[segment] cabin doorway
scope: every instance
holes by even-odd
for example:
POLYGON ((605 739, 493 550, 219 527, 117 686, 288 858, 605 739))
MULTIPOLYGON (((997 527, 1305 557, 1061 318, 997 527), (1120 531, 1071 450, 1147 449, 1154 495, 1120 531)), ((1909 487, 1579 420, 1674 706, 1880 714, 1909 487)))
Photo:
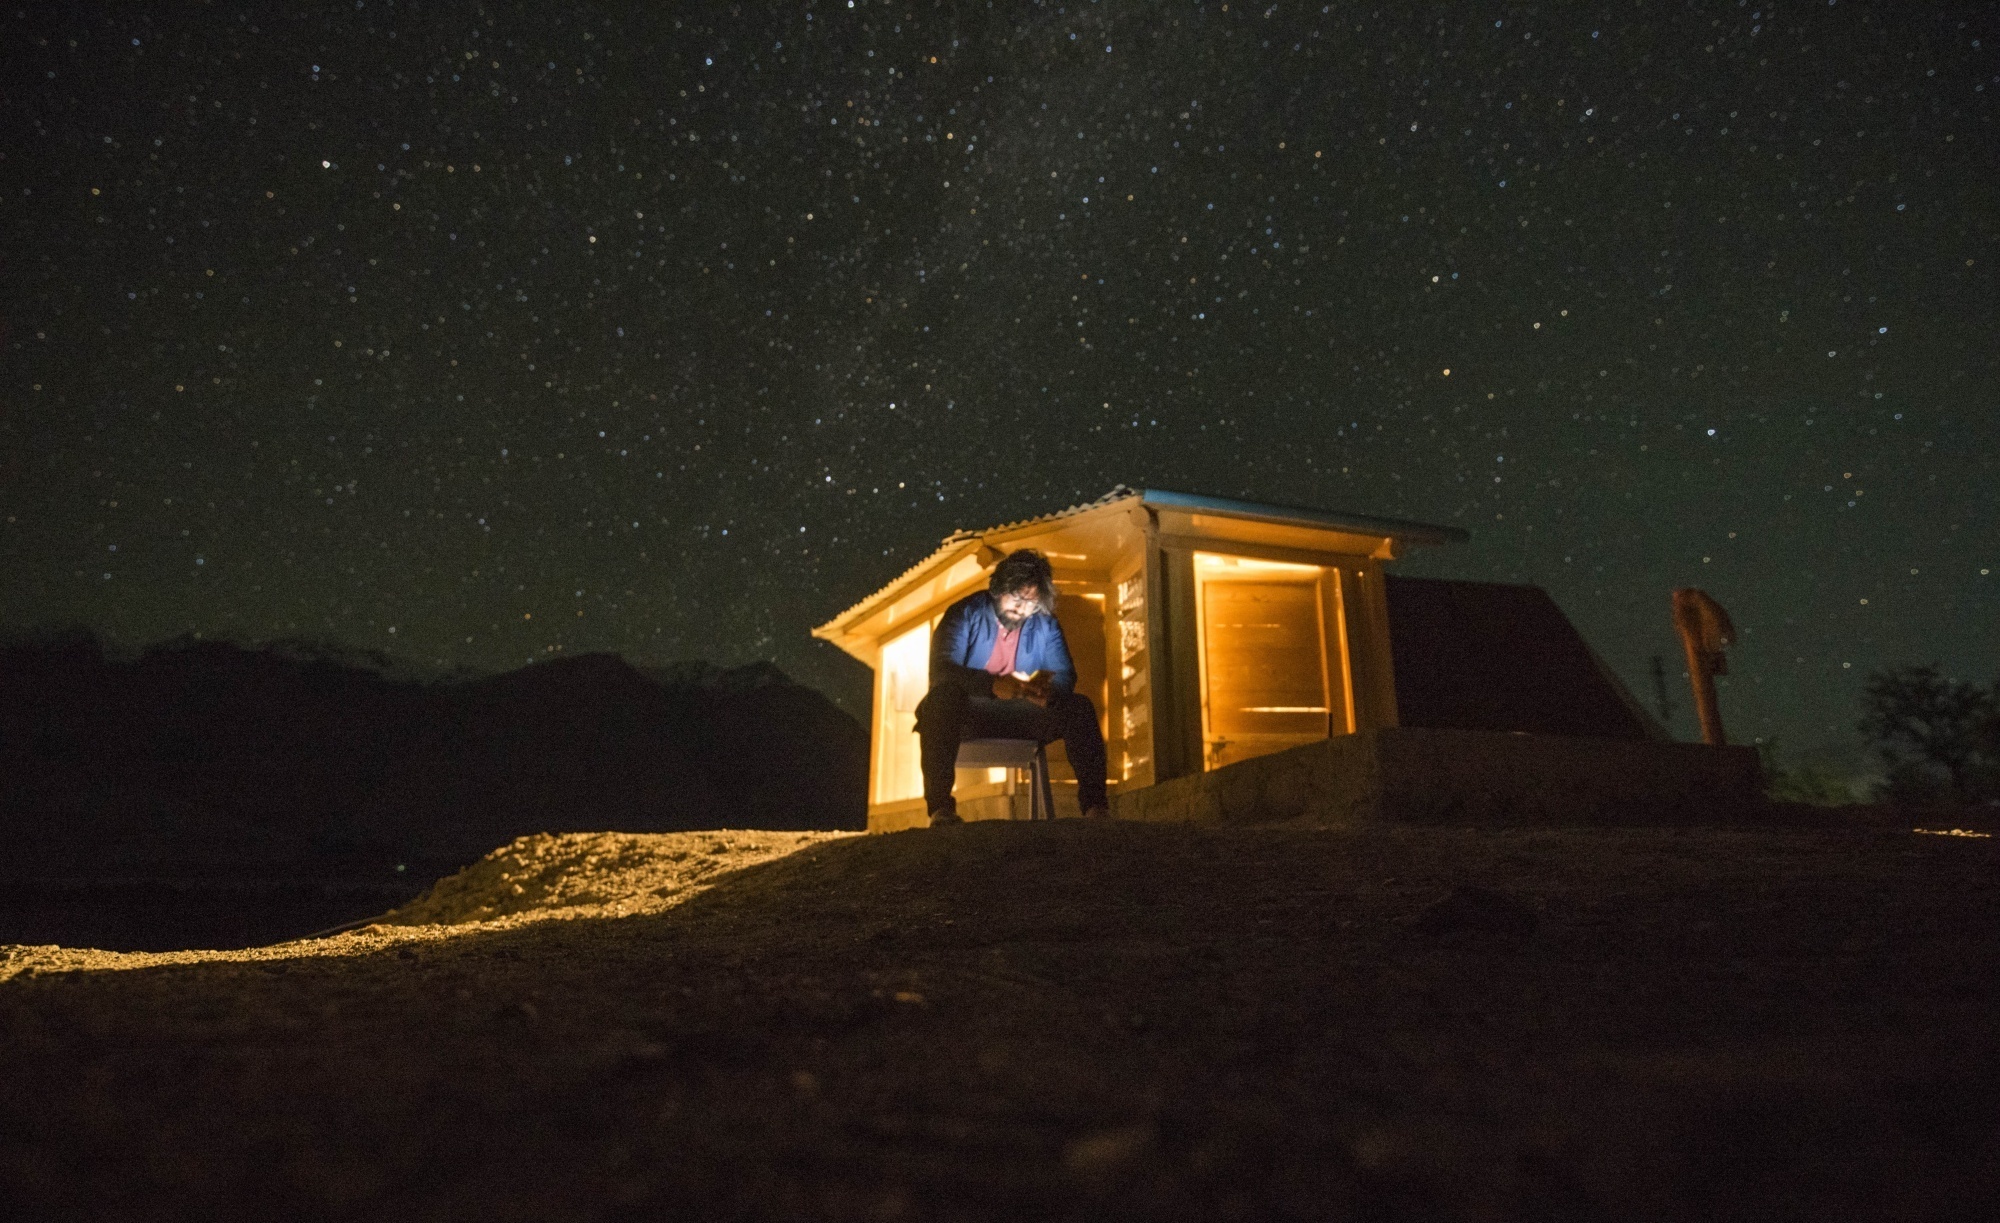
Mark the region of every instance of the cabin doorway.
POLYGON ((1199 552, 1194 557, 1203 739, 1203 768, 1209 770, 1349 731, 1352 721, 1344 622, 1338 571, 1325 567, 1199 552))

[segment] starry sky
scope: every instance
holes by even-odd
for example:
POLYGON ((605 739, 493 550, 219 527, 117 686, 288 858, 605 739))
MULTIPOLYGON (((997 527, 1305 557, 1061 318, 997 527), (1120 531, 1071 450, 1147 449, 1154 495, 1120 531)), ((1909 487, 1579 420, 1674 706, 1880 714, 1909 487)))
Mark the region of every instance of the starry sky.
POLYGON ((770 660, 862 713, 868 673, 807 632, 904 569, 948 533, 1059 509, 1125 483, 1436 521, 1470 529, 1471 544, 1412 555, 1401 573, 1542 583, 1650 706, 1652 656, 1666 659, 1679 734, 1694 737, 1667 594, 1693 583, 1722 601, 1742 631, 1723 704, 1731 730, 1808 752, 1853 753, 1862 682, 1873 668, 1936 660, 1967 680, 2000 674, 1996 389, 1998 22, 1985 4, 1640 2, 1564 5, 854 3, 575 5, 349 0, 345 4, 13 5, 0 31, 0 629, 82 623, 132 646, 177 635, 327 639, 441 668, 502 669, 562 653, 612 649, 638 662, 770 660))

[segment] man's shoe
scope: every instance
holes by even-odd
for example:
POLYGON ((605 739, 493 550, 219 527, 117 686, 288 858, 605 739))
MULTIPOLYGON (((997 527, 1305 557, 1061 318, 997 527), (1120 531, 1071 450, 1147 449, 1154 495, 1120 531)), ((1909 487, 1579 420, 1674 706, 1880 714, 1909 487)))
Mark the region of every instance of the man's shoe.
POLYGON ((954 804, 939 808, 929 813, 929 827, 935 827, 963 824, 963 819, 957 814, 954 804))
POLYGON ((1098 805, 1085 809, 1082 813, 1083 818, 1089 820, 1108 820, 1112 817, 1107 806, 1098 805))

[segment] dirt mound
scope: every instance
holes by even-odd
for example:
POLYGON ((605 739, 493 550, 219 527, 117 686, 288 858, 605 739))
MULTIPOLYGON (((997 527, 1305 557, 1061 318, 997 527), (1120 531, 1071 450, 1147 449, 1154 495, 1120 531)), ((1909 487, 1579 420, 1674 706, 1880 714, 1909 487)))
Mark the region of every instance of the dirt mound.
POLYGON ((19 975, 75 971, 120 970, 215 962, 261 962, 351 956, 414 942, 432 942, 554 918, 613 917, 654 913, 684 902, 735 872, 850 833, 717 830, 698 832, 651 834, 593 833, 543 834, 521 837, 436 885, 413 901, 373 921, 334 936, 235 950, 125 952, 46 945, 0 945, 0 981, 19 975))
POLYGON ((415 900, 383 917, 381 925, 464 925, 529 914, 572 916, 633 914, 658 910, 685 900, 727 872, 783 856, 817 842, 854 834, 773 832, 736 830, 656 834, 585 833, 541 834, 521 837, 436 885, 415 900))
POLYGON ((0 1217, 130 1220, 296 1217, 319 1220, 722 1218, 744 1220, 1438 1219, 1443 1220, 1993 1218, 2000 1087, 1999 840, 1851 829, 1213 829, 1062 819, 819 841, 765 833, 539 837, 512 844, 389 920, 346 935, 244 953, 112 956, 55 949, 0 990, 0 1217))

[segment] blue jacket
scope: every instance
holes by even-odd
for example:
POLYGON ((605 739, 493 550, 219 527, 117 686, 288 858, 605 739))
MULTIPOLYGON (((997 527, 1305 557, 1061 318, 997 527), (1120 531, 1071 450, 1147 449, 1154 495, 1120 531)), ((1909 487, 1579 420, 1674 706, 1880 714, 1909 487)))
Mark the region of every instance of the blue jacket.
MULTIPOLYGON (((946 683, 959 683, 972 696, 990 695, 993 677, 984 670, 1001 629, 992 596, 980 590, 950 606, 932 635, 928 685, 933 690, 946 683)), ((1021 626, 1013 670, 1024 673, 1048 671, 1052 688, 1068 693, 1074 689, 1076 672, 1061 629, 1054 616, 1045 612, 1032 615, 1021 626)))

